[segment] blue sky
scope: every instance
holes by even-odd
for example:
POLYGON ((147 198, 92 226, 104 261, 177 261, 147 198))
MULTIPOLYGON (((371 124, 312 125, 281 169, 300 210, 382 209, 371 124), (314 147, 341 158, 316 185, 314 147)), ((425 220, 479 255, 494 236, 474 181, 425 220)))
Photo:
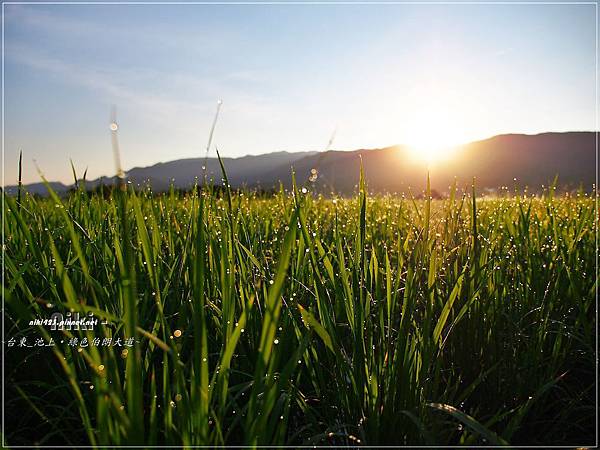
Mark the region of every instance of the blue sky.
POLYGON ((25 182, 40 181, 33 159, 49 180, 71 181, 70 157, 80 172, 88 166, 88 178, 114 173, 108 124, 111 104, 117 105, 122 158, 125 169, 173 159, 203 156, 218 98, 224 101, 213 142, 223 155, 231 157, 277 151, 323 150, 333 131, 337 129, 333 149, 369 148, 416 142, 429 134, 456 144, 501 133, 588 130, 595 128, 595 5, 407 5, 49 5, 4 5, 5 61, 5 185, 16 182, 18 150, 24 150, 25 182))

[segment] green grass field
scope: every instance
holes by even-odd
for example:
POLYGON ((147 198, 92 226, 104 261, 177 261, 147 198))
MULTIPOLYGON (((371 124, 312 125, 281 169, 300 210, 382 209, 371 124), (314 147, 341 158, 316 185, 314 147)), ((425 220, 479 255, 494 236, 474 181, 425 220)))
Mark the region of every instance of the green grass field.
POLYGON ((116 190, 105 196, 75 192, 66 199, 5 198, 5 338, 54 339, 55 347, 5 347, 6 407, 5 439, 8 445, 145 445, 240 445, 259 448, 265 445, 526 445, 593 445, 595 439, 596 259, 594 198, 586 195, 532 197, 518 194, 492 199, 474 199, 471 191, 454 190, 447 200, 414 200, 397 196, 369 196, 363 182, 354 199, 325 199, 302 190, 266 197, 229 191, 155 194, 148 191, 116 190), (30 320, 69 310, 105 319, 92 331, 52 331, 43 326, 29 326, 30 320), (69 339, 109 338, 136 338, 134 346, 69 346, 69 339))

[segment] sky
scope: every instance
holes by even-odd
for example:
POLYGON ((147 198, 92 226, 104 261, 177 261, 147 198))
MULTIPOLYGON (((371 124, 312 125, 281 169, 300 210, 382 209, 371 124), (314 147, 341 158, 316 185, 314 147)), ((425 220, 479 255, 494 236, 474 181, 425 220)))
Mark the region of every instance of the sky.
POLYGON ((210 153, 231 157, 280 151, 324 150, 335 131, 332 149, 348 150, 396 145, 457 144, 504 133, 592 130, 596 127, 596 13, 594 4, 477 4, 389 4, 177 5, 3 5, 4 33, 4 185, 16 184, 18 153, 23 150, 24 183, 40 181, 40 170, 47 179, 72 183, 71 160, 80 175, 87 168, 87 179, 115 173, 109 129, 111 105, 116 105, 122 163, 125 170, 180 158, 203 157, 218 100, 223 102, 210 153))

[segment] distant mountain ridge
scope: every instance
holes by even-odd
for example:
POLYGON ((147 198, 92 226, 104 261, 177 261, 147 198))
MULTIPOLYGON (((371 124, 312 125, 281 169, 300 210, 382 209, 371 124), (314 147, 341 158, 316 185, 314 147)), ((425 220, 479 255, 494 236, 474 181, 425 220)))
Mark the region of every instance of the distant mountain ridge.
MULTIPOLYGON (((535 192, 558 176, 559 185, 569 189, 581 186, 590 191, 595 181, 596 169, 596 132, 551 132, 533 135, 507 134, 465 144, 458 149, 455 156, 432 166, 430 170, 432 188, 444 193, 456 177, 459 185, 469 184, 474 176, 479 190, 495 190, 504 186, 527 186, 535 192)), ((358 182, 361 157, 370 192, 395 192, 420 191, 424 187, 427 171, 426 164, 416 160, 406 146, 393 146, 379 149, 364 149, 351 151, 303 152, 294 153, 282 152, 223 159, 231 187, 275 189, 282 183, 286 188, 290 188, 292 166, 299 184, 305 183, 313 175, 311 185, 315 191, 351 194, 358 182)), ((192 187, 197 180, 202 181, 205 164, 207 176, 220 185, 222 176, 217 158, 190 158, 155 164, 148 167, 136 167, 126 172, 127 180, 136 185, 150 183, 154 191, 165 191, 173 183, 175 187, 185 189, 192 187)), ((115 177, 103 177, 85 182, 88 189, 103 184, 113 184, 115 177)), ((31 193, 44 195, 46 188, 41 182, 24 186, 31 193)), ((71 186, 56 182, 51 185, 58 193, 65 193, 71 186)), ((6 186, 6 192, 16 193, 16 186, 6 186)))

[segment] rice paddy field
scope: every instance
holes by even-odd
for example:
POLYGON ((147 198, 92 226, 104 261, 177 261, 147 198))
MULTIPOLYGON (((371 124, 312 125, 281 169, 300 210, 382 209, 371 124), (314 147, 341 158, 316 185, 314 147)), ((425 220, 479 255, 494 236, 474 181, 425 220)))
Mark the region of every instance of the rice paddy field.
POLYGON ((81 188, 66 198, 4 197, 4 304, 5 445, 136 446, 281 446, 540 445, 593 446, 596 438, 596 199, 584 193, 555 196, 552 189, 537 197, 517 192, 494 198, 474 197, 475 188, 453 189, 446 200, 369 195, 363 180, 354 198, 323 198, 302 187, 269 196, 204 187, 187 193, 127 189, 88 194, 81 188), (54 330, 33 321, 59 312, 98 318, 95 329, 54 330))

